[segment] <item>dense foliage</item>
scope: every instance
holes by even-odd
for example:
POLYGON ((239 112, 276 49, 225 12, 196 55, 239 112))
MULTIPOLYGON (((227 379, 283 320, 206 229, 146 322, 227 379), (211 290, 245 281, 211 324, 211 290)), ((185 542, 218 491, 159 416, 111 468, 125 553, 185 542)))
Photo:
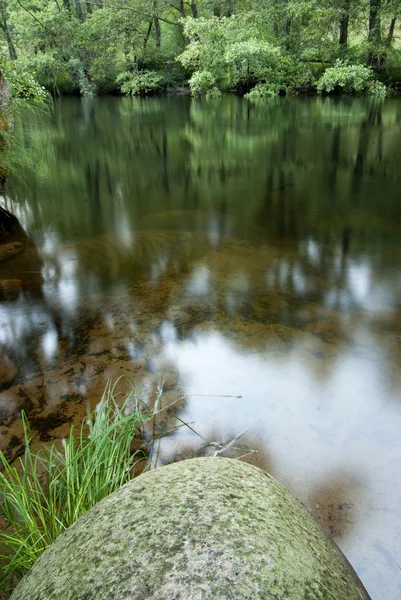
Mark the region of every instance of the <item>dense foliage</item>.
POLYGON ((29 100, 30 103, 40 105, 47 103, 49 99, 49 95, 45 88, 35 79, 35 72, 22 69, 20 65, 4 58, 2 64, 2 71, 10 90, 11 95, 14 99, 29 100))
POLYGON ((320 93, 325 92, 330 93, 339 88, 346 93, 364 93, 381 98, 386 95, 386 88, 382 83, 374 79, 373 72, 371 68, 360 65, 349 65, 338 59, 332 68, 327 68, 317 83, 317 91, 320 93))
POLYGON ((373 92, 383 96, 381 87, 374 83, 375 78, 390 84, 401 79, 401 57, 399 46, 401 0, 261 0, 257 2, 244 0, 0 0, 0 60, 4 69, 6 53, 16 73, 12 84, 15 95, 26 94, 35 98, 43 94, 32 78, 54 94, 73 93, 88 95, 119 90, 130 95, 142 95, 161 92, 190 83, 194 95, 205 92, 211 95, 219 95, 221 91, 232 90, 258 97, 314 89, 319 76, 339 59, 345 63, 336 63, 338 82, 330 83, 337 73, 331 71, 319 81, 319 90, 330 93, 341 88, 358 93, 373 92), (349 85, 349 77, 354 78, 356 85, 349 85), (359 85, 360 76, 367 84, 359 85), (374 71, 362 71, 370 66, 374 71))

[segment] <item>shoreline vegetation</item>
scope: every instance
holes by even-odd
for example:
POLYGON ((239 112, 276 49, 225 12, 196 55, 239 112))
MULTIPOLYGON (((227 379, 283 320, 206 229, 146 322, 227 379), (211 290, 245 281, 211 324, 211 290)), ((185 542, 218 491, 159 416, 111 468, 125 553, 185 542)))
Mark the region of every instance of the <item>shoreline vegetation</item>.
POLYGON ((177 93, 213 99, 224 93, 232 93, 255 102, 265 98, 288 95, 361 95, 379 99, 401 92, 401 0, 263 0, 257 3, 250 0, 55 0, 0 0, 0 185, 4 183, 11 172, 19 170, 21 149, 16 149, 12 141, 13 117, 20 107, 51 111, 52 97, 75 95, 84 97, 100 95, 150 96, 177 93))
POLYGON ((60 442, 49 445, 40 445, 36 452, 33 448, 34 437, 31 432, 26 414, 22 413, 25 452, 11 461, 0 451, 0 594, 9 595, 22 577, 26 574, 37 559, 56 538, 98 502, 144 471, 155 468, 162 463, 160 455, 160 440, 184 427, 201 440, 201 452, 217 456, 228 450, 237 458, 242 458, 238 452, 253 453, 248 448, 237 446, 236 442, 243 432, 225 444, 208 441, 198 434, 191 424, 182 421, 176 413, 175 402, 162 407, 163 388, 159 387, 152 407, 140 400, 140 391, 130 379, 132 390, 121 399, 122 394, 117 391, 121 376, 114 384, 108 383, 101 399, 94 410, 90 411, 78 432, 71 427, 69 436, 60 442))
POLYGON ((0 185, 2 185, 6 180, 9 174, 9 167, 7 161, 3 159, 5 154, 9 148, 10 142, 10 116, 7 108, 10 101, 10 90, 8 86, 0 69, 0 185))
POLYGON ((193 96, 204 94, 212 98, 226 92, 233 92, 252 100, 276 95, 295 94, 362 94, 383 98, 387 93, 401 91, 400 1, 395 0, 263 0, 257 3, 247 0, 83 0, 27 0, 23 2, 0 0, 0 65, 14 98, 25 98, 34 103, 44 103, 48 93, 54 96, 76 94, 84 96, 118 94, 146 96, 189 89, 193 96))

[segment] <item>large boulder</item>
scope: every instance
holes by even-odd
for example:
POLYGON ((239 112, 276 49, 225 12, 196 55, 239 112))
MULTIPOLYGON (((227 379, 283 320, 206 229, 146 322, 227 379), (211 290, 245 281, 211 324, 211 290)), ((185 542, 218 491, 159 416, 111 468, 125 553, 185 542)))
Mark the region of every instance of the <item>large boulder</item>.
POLYGON ((12 594, 11 600, 140 600, 148 599, 171 600, 269 599, 286 600, 365 600, 369 597, 349 563, 308 512, 285 488, 262 470, 237 461, 220 458, 201 458, 181 462, 143 474, 98 504, 66 531, 38 560, 12 594))

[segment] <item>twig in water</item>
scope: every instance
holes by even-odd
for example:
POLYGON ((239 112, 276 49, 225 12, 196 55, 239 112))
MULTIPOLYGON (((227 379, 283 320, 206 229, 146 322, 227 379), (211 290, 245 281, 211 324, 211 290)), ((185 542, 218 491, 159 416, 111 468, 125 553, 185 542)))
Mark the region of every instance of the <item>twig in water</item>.
POLYGON ((242 436, 245 432, 249 430, 251 426, 250 426, 246 428, 236 436, 229 442, 223 446, 218 450, 212 453, 212 456, 217 456, 232 446, 237 439, 242 436))
POLYGON ((210 394, 188 394, 184 397, 213 397, 232 398, 240 399, 244 396, 238 395, 228 395, 210 394))

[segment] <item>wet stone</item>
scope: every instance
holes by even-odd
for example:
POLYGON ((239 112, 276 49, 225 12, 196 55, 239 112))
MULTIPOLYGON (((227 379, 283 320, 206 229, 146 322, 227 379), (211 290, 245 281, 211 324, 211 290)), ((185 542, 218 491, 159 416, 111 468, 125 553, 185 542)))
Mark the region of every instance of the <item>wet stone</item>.
POLYGON ((0 247, 0 262, 1 262, 19 254, 23 251, 25 246, 22 242, 9 242, 11 243, 1 244, 0 247))
POLYGON ((18 296, 21 291, 23 286, 21 280, 17 279, 4 279, 0 281, 0 300, 15 300, 18 296))

